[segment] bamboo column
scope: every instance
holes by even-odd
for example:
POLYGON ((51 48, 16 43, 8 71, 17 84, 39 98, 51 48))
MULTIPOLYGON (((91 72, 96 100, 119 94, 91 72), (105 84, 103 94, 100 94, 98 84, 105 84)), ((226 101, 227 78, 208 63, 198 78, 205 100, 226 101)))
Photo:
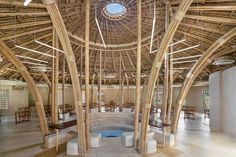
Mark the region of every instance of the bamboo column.
MULTIPOLYGON (((52 81, 53 81, 52 85, 53 91, 52 102, 54 102, 50 105, 52 105, 52 122, 53 124, 57 124, 58 122, 58 79, 59 63, 59 54, 57 50, 53 50, 53 54, 57 57, 55 58, 53 58, 53 71, 52 69, 53 74, 52 77, 53 77, 52 81)), ((59 47, 59 43, 57 34, 55 28, 53 28, 53 44, 52 42, 53 47, 57 48, 59 47)))
POLYGON ((86 138, 86 145, 88 150, 89 148, 89 141, 90 137, 89 132, 89 111, 90 107, 89 90, 89 34, 90 22, 89 24, 90 16, 90 0, 86 0, 86 7, 85 24, 85 101, 86 107, 85 114, 86 138))
POLYGON ((140 149, 142 149, 140 152, 144 154, 145 150, 145 146, 147 133, 147 125, 148 125, 151 102, 156 81, 159 74, 159 73, 166 50, 167 51, 169 44, 171 41, 180 23, 185 15, 187 10, 191 4, 193 0, 183 0, 180 4, 174 16, 171 21, 167 30, 161 42, 160 47, 154 59, 148 80, 148 83, 143 93, 144 95, 144 102, 142 110, 142 117, 141 132, 140 145, 141 143, 140 149))
MULTIPOLYGON (((169 59, 170 59, 169 62, 169 92, 168 101, 167 116, 167 121, 166 123, 170 125, 171 119, 172 104, 173 96, 173 84, 174 80, 173 71, 173 54, 170 54, 169 59)), ((173 46, 171 46, 170 49, 170 53, 174 52, 173 51, 173 46)), ((170 126, 169 129, 168 131, 170 131, 170 126)))
POLYGON ((171 129, 172 133, 176 134, 177 127, 180 114, 183 103, 190 89, 192 84, 199 73, 200 70, 203 65, 204 67, 204 63, 207 62, 211 62, 211 59, 210 61, 208 60, 214 52, 226 42, 236 35, 236 26, 229 31, 213 43, 204 53, 194 65, 190 71, 188 73, 180 92, 177 100, 177 104, 175 106, 174 114, 171 126, 171 129))
POLYGON ((90 100, 90 104, 91 106, 89 107, 93 108, 93 99, 94 85, 94 77, 95 75, 93 73, 91 84, 91 89, 90 100))
MULTIPOLYGON (((137 51, 136 58, 137 56, 136 71, 136 100, 135 104, 134 121, 134 148, 137 149, 138 149, 138 145, 139 127, 139 122, 140 104, 140 85, 141 67, 141 17, 141 6, 142 0, 137 0, 137 51)), ((142 150, 141 145, 139 149, 142 150)))
POLYGON ((63 54, 63 61, 62 65, 63 63, 62 68, 62 99, 63 107, 63 111, 65 111, 65 57, 63 54))
POLYGON ((121 108, 123 111, 124 98, 124 77, 122 77, 121 84, 121 108))
MULTIPOLYGON (((83 48, 81 45, 81 49, 80 54, 81 55, 80 60, 80 85, 82 89, 83 77, 83 48)), ((82 97, 82 92, 81 95, 82 97)))
MULTIPOLYGON (((169 87, 169 56, 167 55, 168 51, 165 52, 164 62, 164 66, 165 70, 164 78, 163 95, 163 96, 162 113, 161 111, 162 115, 162 124, 165 124, 167 120, 166 118, 167 116, 167 105, 168 101, 169 87)), ((166 4, 166 9, 165 26, 165 27, 166 32, 169 24, 169 6, 170 5, 166 4)), ((164 127, 162 128, 163 132, 163 147, 165 147, 165 140, 166 128, 164 127)))
POLYGON ((81 88, 79 82, 78 72, 74 54, 73 51, 67 32, 65 25, 62 18, 59 10, 54 0, 43 0, 44 3, 50 16, 59 38, 64 51, 64 52, 69 70, 72 82, 74 98, 75 102, 77 120, 78 138, 78 143, 79 151, 80 155, 84 155, 86 151, 85 131, 84 124, 83 110, 81 94, 81 88))
POLYGON ((126 83, 127 87, 127 93, 128 91, 127 95, 128 93, 128 98, 127 102, 130 103, 130 90, 129 79, 126 73, 125 75, 126 81, 127 85, 126 83))
MULTIPOLYGON (((55 112, 54 114, 55 108, 54 110, 55 101, 55 97, 54 99, 55 95, 55 90, 54 85, 55 87, 54 83, 55 85, 55 60, 56 59, 52 58, 52 63, 51 78, 51 88, 50 86, 51 90, 51 103, 50 101, 51 109, 51 121, 54 125, 55 124, 54 120, 54 116, 55 112)), ((54 52, 53 50, 52 55, 55 56, 55 51, 54 52)))
POLYGON ((102 77, 102 69, 101 65, 102 61, 100 60, 102 60, 101 51, 98 53, 100 53, 99 56, 100 54, 99 61, 99 66, 98 81, 98 99, 99 101, 98 104, 99 102, 98 107, 98 111, 101 112, 101 91, 102 77))

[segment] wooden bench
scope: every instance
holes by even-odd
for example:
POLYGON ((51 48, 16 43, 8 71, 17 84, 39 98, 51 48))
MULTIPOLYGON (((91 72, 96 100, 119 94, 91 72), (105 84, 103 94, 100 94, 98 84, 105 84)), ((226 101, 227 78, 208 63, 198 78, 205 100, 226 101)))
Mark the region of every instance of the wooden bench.
POLYGON ((26 121, 30 121, 31 117, 31 111, 30 107, 21 107, 23 108, 18 108, 18 111, 15 112, 15 122, 17 125, 17 123, 26 121))
POLYGON ((196 110, 194 106, 184 106, 182 110, 184 111, 184 119, 190 119, 195 120, 195 112, 196 110))

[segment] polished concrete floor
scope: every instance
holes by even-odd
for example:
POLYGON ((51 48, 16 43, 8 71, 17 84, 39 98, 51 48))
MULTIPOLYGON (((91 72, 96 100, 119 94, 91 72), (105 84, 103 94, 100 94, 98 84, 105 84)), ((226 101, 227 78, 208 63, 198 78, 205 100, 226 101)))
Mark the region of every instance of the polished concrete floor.
MULTIPOLYGON (((220 133, 214 133, 210 132, 209 127, 209 119, 204 120, 203 116, 199 115, 195 120, 184 120, 182 117, 180 120, 176 141, 176 145, 172 147, 167 147, 163 150, 162 148, 158 148, 158 152, 154 154, 146 155, 152 157, 218 157, 236 157, 236 141, 225 135, 220 133)), ((15 125, 15 123, 11 121, 5 122, 3 121, 0 126, 0 157, 34 157, 32 156, 41 157, 49 157, 57 156, 61 157, 65 156, 65 145, 61 145, 61 149, 57 154, 54 149, 48 150, 43 147, 42 141, 37 120, 32 121, 15 125)), ((123 147, 119 138, 108 138, 102 140, 102 147, 98 149, 91 149, 86 156, 91 157, 140 157, 133 148, 127 148, 123 147)))

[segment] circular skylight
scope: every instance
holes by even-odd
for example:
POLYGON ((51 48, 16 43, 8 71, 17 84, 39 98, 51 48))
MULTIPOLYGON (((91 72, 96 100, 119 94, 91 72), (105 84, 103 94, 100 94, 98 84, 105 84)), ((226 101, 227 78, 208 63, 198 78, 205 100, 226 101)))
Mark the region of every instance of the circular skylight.
POLYGON ((125 6, 121 3, 117 2, 111 2, 107 4, 106 4, 104 8, 103 9, 103 15, 107 18, 111 19, 112 20, 118 20, 123 19, 126 15, 127 11, 125 6))

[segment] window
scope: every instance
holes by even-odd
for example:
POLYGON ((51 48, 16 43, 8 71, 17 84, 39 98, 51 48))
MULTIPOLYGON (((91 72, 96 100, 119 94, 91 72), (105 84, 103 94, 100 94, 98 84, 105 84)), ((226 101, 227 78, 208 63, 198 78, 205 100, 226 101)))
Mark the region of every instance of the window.
POLYGON ((103 15, 107 18, 108 18, 112 20, 118 20, 122 19, 126 16, 127 12, 127 10, 125 6, 121 3, 117 2, 111 2, 107 4, 106 4, 103 10, 103 15))
POLYGON ((0 89, 0 108, 1 110, 6 109, 8 109, 9 103, 9 90, 7 89, 0 89))

